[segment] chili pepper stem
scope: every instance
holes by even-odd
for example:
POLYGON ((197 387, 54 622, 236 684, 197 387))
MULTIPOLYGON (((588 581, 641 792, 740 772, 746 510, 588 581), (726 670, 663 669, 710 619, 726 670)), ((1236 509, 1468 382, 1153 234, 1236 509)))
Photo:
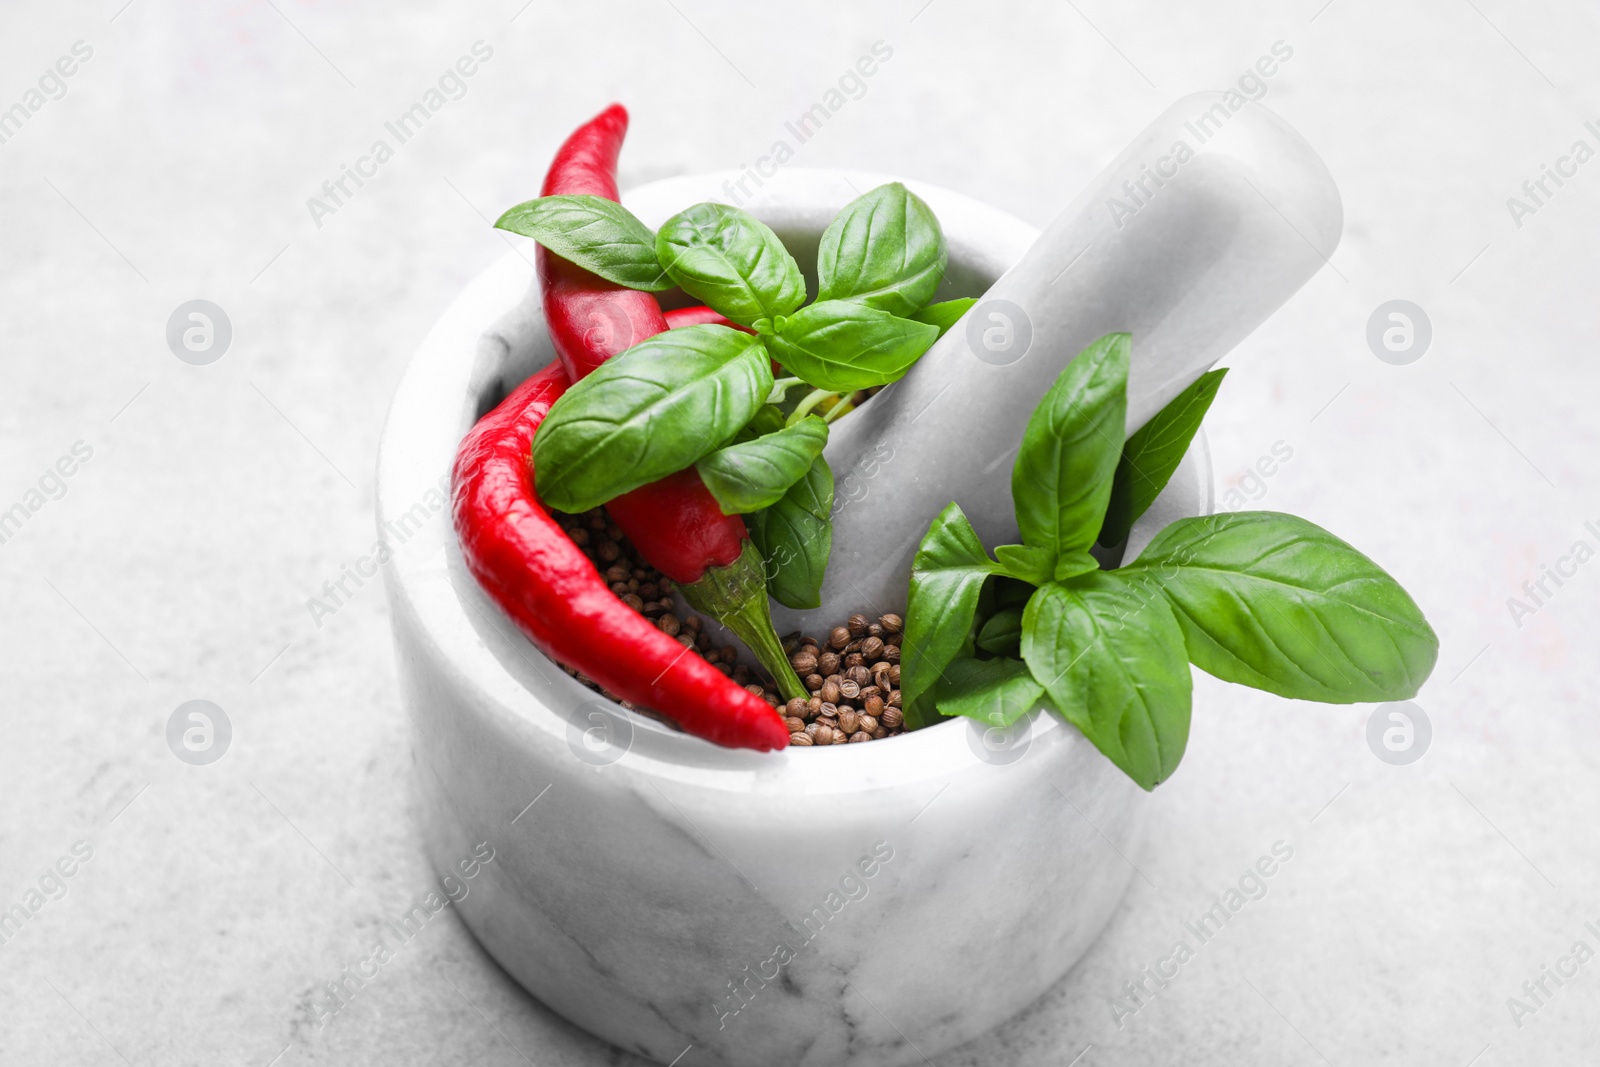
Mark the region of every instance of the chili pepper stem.
POLYGON ((752 542, 746 541, 738 558, 728 565, 708 567, 703 576, 694 582, 678 586, 688 604, 698 612, 713 617, 731 630, 751 651, 772 676, 784 700, 805 699, 810 696, 793 669, 774 630, 767 598, 764 561, 752 542))

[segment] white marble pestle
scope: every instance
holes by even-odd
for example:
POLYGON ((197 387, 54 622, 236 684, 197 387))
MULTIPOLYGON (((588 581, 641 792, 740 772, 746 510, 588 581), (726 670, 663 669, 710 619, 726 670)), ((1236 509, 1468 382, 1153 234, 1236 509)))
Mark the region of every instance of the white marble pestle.
POLYGON ((1255 329, 1325 264, 1341 237, 1342 207, 1334 181, 1313 149, 1279 117, 1233 92, 1185 96, 1142 132, 1043 233, 1028 251, 901 381, 884 389, 861 412, 837 422, 825 454, 837 479, 832 552, 818 610, 774 610, 779 632, 833 626, 849 612, 903 610, 912 557, 932 518, 952 500, 960 504, 989 548, 1019 539, 1011 503, 1010 469, 1027 417, 1066 363, 1092 340, 1115 330, 1133 334, 1127 428, 1130 433, 1255 329))

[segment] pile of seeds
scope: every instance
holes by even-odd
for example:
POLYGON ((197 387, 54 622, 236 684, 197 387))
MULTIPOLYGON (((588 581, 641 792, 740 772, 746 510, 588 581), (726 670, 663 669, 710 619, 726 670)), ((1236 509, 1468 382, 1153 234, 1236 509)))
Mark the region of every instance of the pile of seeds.
MULTIPOLYGON (((738 662, 738 644, 714 641, 700 617, 690 612, 680 617, 672 582, 642 559, 602 507, 578 514, 551 513, 574 543, 584 551, 619 598, 685 647, 693 648, 713 667, 781 711, 791 732, 791 747, 866 741, 904 733, 900 691, 899 640, 904 624, 898 615, 883 615, 875 622, 857 613, 821 641, 794 633, 782 642, 790 661, 811 694, 810 700, 794 699, 785 705, 776 689, 748 666, 738 662)), ((562 664, 563 670, 582 684, 627 708, 659 718, 652 710, 619 700, 581 672, 562 664)))
MULTIPOLYGON (((611 522, 602 507, 578 514, 552 513, 568 535, 594 563, 616 595, 681 644, 694 649, 717 670, 776 708, 782 705, 781 695, 747 666, 737 662, 739 648, 735 643, 719 644, 704 629, 703 619, 693 613, 680 618, 672 596, 674 584, 640 557, 615 523, 611 522)), ((607 693, 598 683, 564 664, 563 669, 582 684, 631 709, 649 713, 649 709, 638 708, 607 693)))
POLYGON ((811 694, 810 700, 792 699, 782 709, 791 732, 791 747, 871 741, 904 732, 900 685, 900 639, 904 622, 898 615, 884 614, 875 623, 860 613, 851 615, 845 626, 833 628, 824 642, 795 634, 784 641, 791 663, 811 694))

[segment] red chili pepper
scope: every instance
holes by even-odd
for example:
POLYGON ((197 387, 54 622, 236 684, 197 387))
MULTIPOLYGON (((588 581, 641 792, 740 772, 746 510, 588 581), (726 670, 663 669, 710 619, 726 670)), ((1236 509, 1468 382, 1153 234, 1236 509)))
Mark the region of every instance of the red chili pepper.
POLYGON ((620 699, 650 707, 674 719, 685 731, 724 746, 772 750, 788 745, 788 730, 777 712, 625 604, 611 591, 595 567, 544 509, 535 495, 530 453, 533 437, 552 404, 567 389, 568 376, 560 364, 552 364, 526 381, 472 429, 459 448, 453 472, 453 517, 467 567, 484 589, 542 652, 590 677, 620 699))
MULTIPOLYGON (((766 597, 764 564, 739 516, 725 516, 696 471, 691 468, 608 502, 607 510, 643 557, 679 585, 686 600, 698 611, 712 615, 735 632, 770 672, 786 699, 809 696, 790 666, 773 631, 766 597)), ((555 349, 573 382, 581 379, 606 359, 669 327, 653 294, 624 288, 590 273, 539 246, 536 256, 544 312, 555 349)), ((628 122, 626 109, 616 103, 579 128, 559 147, 543 185, 542 195, 592 195, 617 201, 616 164, 628 122)))
MULTIPOLYGON (((543 309, 555 349, 573 382, 581 379, 612 355, 669 328, 656 299, 652 293, 629 289, 603 279, 539 246, 534 256, 541 285, 543 309)), ((559 149, 542 186, 541 195, 589 195, 617 201, 616 164, 628 120, 627 111, 616 103, 576 130, 559 149)))
POLYGON ((673 329, 702 324, 712 324, 726 326, 753 334, 755 331, 735 323, 709 307, 703 306, 694 306, 664 312, 664 318, 668 327, 673 329))

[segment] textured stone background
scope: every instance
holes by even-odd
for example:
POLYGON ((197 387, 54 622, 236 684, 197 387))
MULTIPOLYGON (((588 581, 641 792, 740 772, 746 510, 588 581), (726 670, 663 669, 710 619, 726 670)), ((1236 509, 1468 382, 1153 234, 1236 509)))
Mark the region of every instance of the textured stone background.
POLYGON ((1419 698, 1435 729, 1429 753, 1409 768, 1380 763, 1364 741, 1369 708, 1296 705, 1199 677, 1192 745, 1181 772, 1152 798, 1152 830, 1126 903, 1080 967, 1021 1017, 940 1064, 1574 1063, 1600 1039, 1600 962, 1591 962, 1519 1029, 1505 1002, 1600 920, 1592 667, 1600 564, 1586 564, 1518 627, 1505 602, 1580 539, 1598 547, 1596 493, 1595 250, 1600 163, 1590 163, 1517 228, 1504 202, 1600 119, 1593 11, 1492 0, 1007 4, 941 0, 835 6, 667 1, 418 4, 100 0, 91 5, 6 5, 0 47, 0 109, 11 106, 80 39, 94 55, 0 150, 0 509, 17 502, 79 440, 93 458, 0 549, 0 909, 17 902, 81 839, 94 855, 0 952, 0 1060, 7 1064, 634 1063, 553 1017, 509 982, 450 915, 441 915, 325 1028, 314 1024, 307 998, 368 951, 374 927, 431 886, 417 846, 383 596, 374 581, 319 628, 305 602, 372 543, 372 463, 387 400, 410 352, 460 287, 507 247, 484 219, 531 193, 560 135, 614 97, 634 109, 623 182, 753 161, 877 39, 894 57, 800 152, 794 165, 845 165, 912 175, 986 198, 1041 225, 1147 121, 1183 92, 1226 86, 1279 39, 1295 49, 1266 98, 1321 150, 1345 194, 1346 238, 1328 268, 1230 358, 1235 373, 1208 421, 1222 491, 1281 440, 1294 456, 1261 484, 1262 506, 1303 513, 1362 546, 1414 591, 1444 640, 1438 671, 1419 698), (1112 998, 1278 840, 1295 858, 1147 1007, 1116 1025, 1112 998), (494 57, 350 202, 316 225, 304 203, 480 39, 494 57), (195 697, 216 701, 233 722, 232 748, 212 767, 181 764, 163 740, 171 710, 195 697), (1368 315, 1394 297, 1424 306, 1436 333, 1430 351, 1409 367, 1380 363, 1363 340, 1368 315), (172 309, 199 296, 223 306, 235 331, 229 351, 210 367, 180 363, 163 340, 172 309))

